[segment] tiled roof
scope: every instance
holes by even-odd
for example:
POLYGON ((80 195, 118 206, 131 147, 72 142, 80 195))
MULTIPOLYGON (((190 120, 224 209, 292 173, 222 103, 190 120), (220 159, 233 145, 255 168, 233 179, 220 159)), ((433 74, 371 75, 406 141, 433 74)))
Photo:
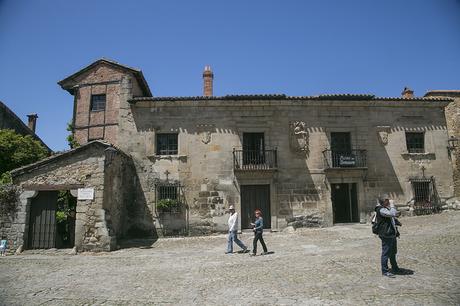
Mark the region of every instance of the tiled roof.
POLYGON ((66 90, 73 94, 73 88, 70 88, 64 85, 66 82, 70 81, 77 76, 91 69, 99 64, 104 63, 118 67, 122 69, 127 70, 133 73, 139 83, 144 94, 148 97, 152 96, 149 86, 145 79, 141 70, 137 68, 130 67, 119 63, 113 60, 105 58, 100 59, 95 61, 89 65, 83 68, 62 80, 58 82, 61 87, 66 90))
POLYGON ((214 100, 340 100, 367 101, 372 100, 376 101, 380 100, 391 101, 400 101, 404 100, 411 101, 452 101, 452 98, 430 97, 416 97, 412 98, 394 97, 377 97, 371 94, 328 94, 313 96, 288 96, 284 94, 255 94, 253 95, 236 95, 214 96, 185 96, 163 97, 137 97, 130 100, 129 102, 134 104, 140 101, 191 101, 214 100))
POLYGON ((439 96, 456 97, 460 97, 460 90, 429 90, 425 95, 425 97, 439 96))
POLYGON ((98 146, 103 148, 107 148, 112 147, 122 154, 128 157, 128 155, 118 148, 104 141, 100 140, 96 140, 87 143, 83 145, 76 148, 61 152, 57 152, 49 157, 28 165, 15 169, 10 172, 13 177, 29 172, 36 168, 39 168, 40 166, 48 164, 58 160, 60 160, 87 149, 94 146, 98 146))

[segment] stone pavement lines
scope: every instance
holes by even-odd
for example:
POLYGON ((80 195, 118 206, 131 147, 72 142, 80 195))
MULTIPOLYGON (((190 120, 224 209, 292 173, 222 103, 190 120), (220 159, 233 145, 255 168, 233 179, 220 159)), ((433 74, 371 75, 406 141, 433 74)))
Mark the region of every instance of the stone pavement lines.
MULTIPOLYGON (((458 305, 460 277, 458 254, 460 250, 460 214, 453 216, 442 214, 438 216, 403 219, 408 224, 400 243, 400 262, 417 274, 389 280, 380 276, 378 264, 380 248, 379 240, 375 238, 370 239, 368 225, 355 225, 317 230, 300 230, 293 234, 279 233, 267 234, 265 239, 270 250, 275 250, 275 255, 251 257, 245 254, 224 255, 226 236, 196 239, 192 238, 164 241, 149 249, 124 249, 111 253, 70 256, 66 255, 30 254, 0 258, 0 270, 5 271, 0 277, 0 295, 5 296, 8 302, 17 299, 33 305, 38 301, 58 304, 59 298, 67 298, 65 304, 78 305, 89 304, 130 305, 129 300, 148 305, 153 301, 177 304, 225 304, 229 297, 240 304, 279 304, 292 302, 298 304, 323 305, 340 303, 346 305, 382 305, 389 301, 393 304, 416 305, 458 305), (377 283, 383 288, 372 286, 377 283), (12 279, 17 282, 5 281, 12 279), (238 286, 228 286, 234 283, 238 286)), ((249 241, 252 237, 248 235, 245 241, 249 241)))

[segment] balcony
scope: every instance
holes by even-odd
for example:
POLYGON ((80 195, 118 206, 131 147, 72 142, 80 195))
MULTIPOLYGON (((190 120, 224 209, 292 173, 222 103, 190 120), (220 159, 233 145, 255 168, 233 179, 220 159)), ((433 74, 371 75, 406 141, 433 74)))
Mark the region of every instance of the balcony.
POLYGON ((277 170, 277 149, 266 150, 251 150, 233 149, 233 162, 235 171, 256 171, 277 170))
POLYGON ((325 164, 325 169, 367 169, 366 155, 367 151, 365 150, 352 150, 349 152, 334 152, 329 149, 323 151, 323 153, 325 164))

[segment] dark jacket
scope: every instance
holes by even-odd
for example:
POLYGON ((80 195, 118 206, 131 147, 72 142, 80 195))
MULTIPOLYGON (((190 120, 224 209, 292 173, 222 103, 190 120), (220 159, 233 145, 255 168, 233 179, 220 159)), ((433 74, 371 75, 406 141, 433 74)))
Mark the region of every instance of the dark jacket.
MULTIPOLYGON (((398 231, 396 226, 393 226, 391 219, 391 217, 386 217, 381 215, 380 210, 384 206, 379 205, 375 207, 376 217, 376 221, 378 225, 378 236, 381 238, 394 238, 399 237, 399 231, 398 231)), ((399 222, 395 217, 395 223, 398 224, 399 222)))

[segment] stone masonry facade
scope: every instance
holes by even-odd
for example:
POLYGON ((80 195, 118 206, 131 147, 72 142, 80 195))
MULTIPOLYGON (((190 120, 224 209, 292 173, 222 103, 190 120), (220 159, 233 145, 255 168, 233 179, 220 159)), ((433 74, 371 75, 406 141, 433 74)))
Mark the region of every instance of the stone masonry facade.
POLYGON ((70 190, 73 196, 77 196, 77 188, 94 188, 94 196, 93 200, 78 200, 76 208, 75 235, 75 245, 78 250, 103 251, 117 249, 117 239, 126 236, 130 225, 134 223, 127 218, 137 211, 133 209, 131 215, 127 210, 131 207, 125 204, 131 200, 131 195, 134 191, 134 185, 131 184, 134 171, 130 159, 118 150, 111 147, 107 144, 99 142, 93 142, 84 146, 16 170, 12 172, 15 184, 19 186, 21 191, 19 210, 15 216, 11 219, 12 223, 7 235, 12 242, 11 252, 21 245, 27 248, 30 219, 29 221, 30 208, 34 203, 34 199, 40 192, 48 190, 70 190))
MULTIPOLYGON (((451 158, 447 149, 449 116, 446 124, 445 108, 455 101, 449 97, 415 97, 408 91, 401 97, 377 97, 373 95, 345 94, 294 97, 283 95, 252 95, 212 96, 212 88, 208 88, 204 97, 153 97, 140 70, 102 58, 58 83, 74 97, 74 135, 81 147, 13 172, 15 183, 21 187, 21 206, 16 219, 10 227, 17 245, 27 243, 28 211, 39 191, 68 189, 74 192, 80 188, 95 188, 94 200, 77 200, 75 246, 81 250, 114 250, 121 239, 133 237, 153 237, 170 234, 199 235, 227 231, 228 205, 236 205, 241 229, 248 228, 253 209, 263 204, 266 222, 273 232, 287 228, 329 226, 342 222, 367 222, 380 195, 388 194, 405 214, 413 214, 416 196, 416 182, 430 192, 429 199, 446 205, 455 199, 451 158), (422 138, 422 150, 415 152, 408 150, 408 136, 415 133, 422 138), (161 199, 176 199, 179 206, 168 210, 160 210, 161 199), (345 136, 349 152, 337 151, 337 135, 345 136), (92 101, 95 96, 103 96, 104 105, 96 110, 92 101), (161 139, 167 139, 168 152, 161 151, 161 139), (248 146, 256 147, 256 156, 250 156, 248 146)), ((204 77, 214 76, 208 66, 204 77)), ((212 86, 212 82, 205 82, 206 87, 212 86)))
POLYGON ((328 95, 308 97, 292 97, 281 95, 178 97, 153 97, 147 93, 136 75, 139 70, 131 70, 117 63, 103 60, 92 64, 92 68, 78 73, 60 83, 63 89, 80 88, 71 92, 75 98, 77 140, 83 143, 94 133, 115 145, 132 157, 141 190, 138 196, 143 198, 156 227, 160 229, 162 221, 156 208, 157 195, 154 187, 163 182, 179 182, 187 213, 186 221, 189 232, 198 234, 226 230, 225 209, 231 204, 236 205, 237 211, 242 212, 241 187, 247 185, 269 185, 271 229, 280 230, 289 225, 300 226, 331 226, 334 222, 334 214, 331 198, 331 184, 347 183, 356 185, 359 221, 365 222, 379 195, 389 193, 402 210, 411 211, 411 201, 414 197, 411 178, 434 177, 440 198, 444 201, 453 197, 452 172, 446 148, 448 136, 444 108, 453 100, 449 98, 419 98, 409 97, 381 98, 370 95, 328 95), (277 167, 266 171, 236 171, 232 151, 243 147, 243 133, 263 133, 266 148, 276 148, 277 167), (366 165, 362 168, 329 169, 326 165, 325 152, 331 148, 331 135, 334 131, 350 133, 352 148, 365 151, 366 165), (157 136, 164 133, 177 134, 178 152, 171 155, 157 154, 157 136), (424 134, 425 150, 421 153, 408 153, 406 146, 406 132, 420 132, 424 134), (89 110, 90 93, 107 92, 105 116, 89 110), (96 116, 105 117, 98 129, 106 128, 106 134, 97 132, 91 124, 96 116))
MULTIPOLYGON (((460 90, 434 90, 429 92, 424 96, 429 97, 450 98, 454 99, 445 109, 447 127, 448 130, 449 138, 460 139, 460 90)), ((460 197, 460 146, 455 148, 450 148, 450 157, 452 161, 453 169, 453 180, 455 197, 460 197)))

